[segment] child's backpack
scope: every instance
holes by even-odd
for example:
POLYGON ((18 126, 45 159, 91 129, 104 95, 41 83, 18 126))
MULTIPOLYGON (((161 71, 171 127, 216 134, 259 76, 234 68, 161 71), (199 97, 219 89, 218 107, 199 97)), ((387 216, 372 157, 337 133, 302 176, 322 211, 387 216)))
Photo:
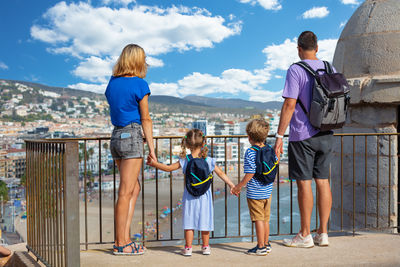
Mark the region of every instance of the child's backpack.
POLYGON ((277 167, 279 162, 278 158, 276 156, 274 149, 266 143, 264 147, 260 147, 256 145, 252 146, 251 148, 256 151, 256 157, 255 161, 256 165, 256 172, 254 176, 257 180, 264 184, 268 184, 274 182, 276 175, 277 171, 277 167))
POLYGON ((297 101, 308 118, 312 126, 322 131, 326 131, 334 129, 342 128, 346 120, 347 112, 350 100, 349 91, 349 86, 346 79, 342 73, 333 73, 333 70, 331 66, 328 62, 324 61, 325 69, 319 69, 315 71, 304 61, 296 62, 295 64, 300 66, 314 77, 314 83, 312 91, 312 99, 309 111, 308 112, 301 100, 299 98, 297 101), (319 74, 322 70, 324 74, 319 74))
POLYGON ((186 188, 189 193, 194 196, 200 196, 204 194, 209 188, 212 182, 213 177, 208 165, 206 159, 202 158, 193 158, 192 155, 187 155, 187 162, 185 174, 185 182, 186 188))

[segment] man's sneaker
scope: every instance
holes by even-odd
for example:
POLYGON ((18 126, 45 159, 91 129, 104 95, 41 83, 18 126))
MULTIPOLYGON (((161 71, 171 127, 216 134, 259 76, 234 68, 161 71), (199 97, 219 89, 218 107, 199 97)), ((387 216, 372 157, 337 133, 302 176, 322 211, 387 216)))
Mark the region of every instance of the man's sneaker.
POLYGON ((317 233, 313 238, 314 243, 320 246, 328 246, 329 244, 328 238, 328 234, 327 233, 323 233, 319 234, 317 233))
POLYGON ((203 246, 202 249, 202 254, 205 255, 210 255, 211 253, 211 251, 210 246, 203 246))
POLYGON ((265 245, 267 253, 270 253, 272 249, 271 246, 270 242, 269 242, 265 245))
POLYGON ((247 254, 252 255, 263 256, 267 255, 267 251, 265 247, 261 247, 261 248, 257 246, 253 248, 248 250, 247 253, 247 254))
POLYGON ((192 247, 189 247, 185 246, 183 250, 182 248, 181 254, 185 256, 192 256, 192 247))
POLYGON ((310 234, 305 237, 303 237, 299 232, 294 238, 290 239, 284 239, 283 242, 284 245, 290 247, 309 248, 310 248, 314 247, 314 243, 311 234, 310 234))

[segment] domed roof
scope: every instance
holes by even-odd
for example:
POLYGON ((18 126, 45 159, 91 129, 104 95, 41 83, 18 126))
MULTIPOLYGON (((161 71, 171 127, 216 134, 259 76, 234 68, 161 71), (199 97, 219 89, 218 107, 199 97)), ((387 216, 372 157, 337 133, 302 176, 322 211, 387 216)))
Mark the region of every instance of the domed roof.
POLYGON ((393 75, 400 76, 400 0, 366 0, 354 13, 346 25, 338 41, 334 57, 333 64, 337 70, 344 73, 347 78, 351 78, 367 76, 372 76, 393 75))

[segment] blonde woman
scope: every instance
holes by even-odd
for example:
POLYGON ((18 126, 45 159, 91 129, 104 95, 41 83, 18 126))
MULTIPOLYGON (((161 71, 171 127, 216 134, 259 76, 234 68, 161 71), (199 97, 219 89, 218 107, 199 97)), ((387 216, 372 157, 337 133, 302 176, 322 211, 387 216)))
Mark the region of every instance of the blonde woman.
POLYGON ((118 255, 139 255, 144 253, 144 247, 131 241, 130 236, 130 227, 134 212, 136 201, 140 191, 140 184, 138 179, 143 160, 143 143, 142 128, 149 148, 149 158, 155 161, 157 160, 154 151, 152 131, 152 122, 149 114, 148 103, 148 99, 150 92, 147 82, 143 80, 147 72, 146 56, 144 50, 139 46, 135 44, 129 44, 123 50, 118 60, 113 69, 113 74, 110 80, 105 93, 110 107, 111 122, 115 126, 112 133, 110 147, 111 153, 118 167, 120 175, 120 185, 118 195, 118 200, 115 209, 116 237, 113 254, 118 255))

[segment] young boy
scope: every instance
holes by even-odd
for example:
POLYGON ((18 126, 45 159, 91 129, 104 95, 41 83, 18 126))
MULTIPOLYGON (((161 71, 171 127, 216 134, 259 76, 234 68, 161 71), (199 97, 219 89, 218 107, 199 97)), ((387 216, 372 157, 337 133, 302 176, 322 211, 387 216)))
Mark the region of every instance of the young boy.
MULTIPOLYGON (((246 150, 244 158, 244 170, 245 176, 232 190, 235 194, 240 193, 242 187, 247 185, 247 199, 251 220, 255 223, 257 238, 257 246, 247 251, 247 254, 263 256, 271 251, 271 246, 269 242, 269 225, 271 201, 271 196, 273 183, 263 184, 253 177, 256 172, 256 149, 250 148, 246 150)), ((269 125, 264 119, 256 119, 249 122, 246 127, 246 133, 247 131, 249 141, 252 146, 256 145, 260 147, 263 147, 269 131, 269 125)))

